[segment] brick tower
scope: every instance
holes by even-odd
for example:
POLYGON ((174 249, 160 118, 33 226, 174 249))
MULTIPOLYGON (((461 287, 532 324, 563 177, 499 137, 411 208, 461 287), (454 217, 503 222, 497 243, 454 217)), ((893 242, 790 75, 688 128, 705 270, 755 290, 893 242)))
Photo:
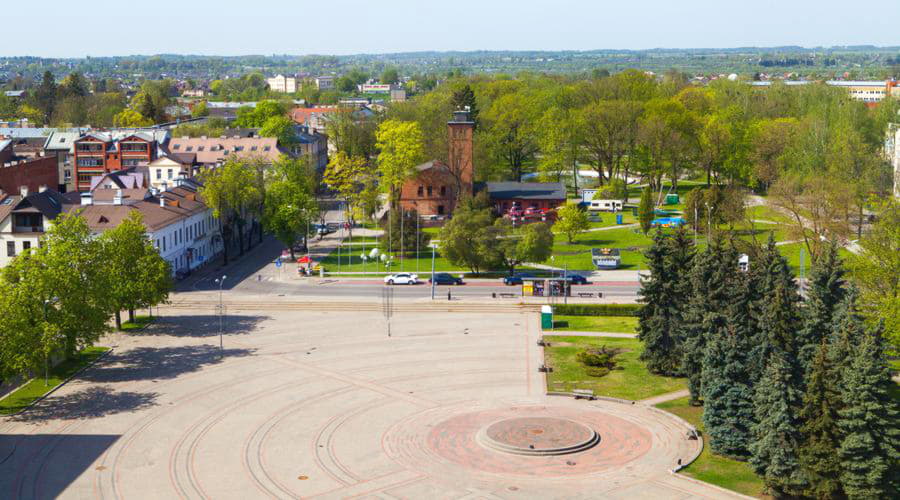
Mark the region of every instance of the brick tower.
POLYGON ((473 145, 473 135, 475 123, 472 121, 467 107, 466 109, 455 111, 452 120, 448 122, 448 129, 449 137, 448 166, 454 176, 458 178, 461 192, 469 195, 473 193, 474 186, 473 145))

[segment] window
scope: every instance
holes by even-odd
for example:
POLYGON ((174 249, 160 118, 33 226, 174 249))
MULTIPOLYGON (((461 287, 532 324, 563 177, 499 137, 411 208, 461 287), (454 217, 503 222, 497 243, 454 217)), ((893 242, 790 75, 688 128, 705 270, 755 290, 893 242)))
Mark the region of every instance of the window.
POLYGON ((179 150, 180 148, 180 144, 174 144, 172 147, 173 150, 179 150))
POLYGON ((193 146, 187 146, 185 149, 186 152, 190 152, 193 151, 193 146))
POLYGON ((251 151, 257 151, 258 147, 256 146, 252 146, 251 149, 251 151))
POLYGON ((169 179, 173 179, 173 169, 167 169, 167 178, 169 179))
POLYGON ((269 152, 271 148, 270 146, 264 146, 263 150, 266 152, 269 152))
POLYGON ((79 158, 76 164, 80 167, 98 167, 103 166, 103 158, 79 158))
POLYGON ((67 182, 71 180, 71 170, 66 169, 65 171, 64 169, 64 180, 67 182))
POLYGON ((446 196, 446 186, 441 186, 440 190, 440 194, 442 197, 446 196))
POLYGON ((439 205, 437 208, 438 215, 443 215, 444 213, 444 207, 443 205, 439 205))
POLYGON ((424 190, 423 186, 419 186, 417 190, 417 195, 420 197, 422 197, 424 192, 424 190))
POLYGON ((80 152, 91 153, 102 152, 103 148, 102 144, 92 143, 81 143, 77 145, 77 151, 80 152))
POLYGON ((23 241, 23 252, 30 249, 31 247, 31 242, 29 241, 23 241))
POLYGON ((136 158, 132 159, 123 159, 121 164, 125 167, 129 167, 138 166, 141 160, 136 158))
POLYGON ((162 169, 155 169, 156 173, 156 179, 159 180, 162 178, 162 169))
POLYGON ((16 253, 15 243, 14 241, 11 241, 7 242, 7 256, 10 257, 15 257, 16 253))
POLYGON ((125 151, 129 152, 147 152, 147 145, 143 143, 121 143, 121 149, 124 153, 125 151))
POLYGON ((427 189, 427 194, 430 198, 433 194, 433 190, 431 186, 428 186, 427 189))
POLYGON ((205 146, 201 146, 203 145, 199 146, 198 145, 197 150, 199 152, 201 152, 205 150, 205 146))

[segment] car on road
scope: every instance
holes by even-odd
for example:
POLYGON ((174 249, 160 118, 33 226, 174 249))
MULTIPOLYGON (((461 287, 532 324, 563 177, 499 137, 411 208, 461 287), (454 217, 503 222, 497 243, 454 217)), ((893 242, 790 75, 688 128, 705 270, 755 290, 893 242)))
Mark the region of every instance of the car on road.
POLYGON ((414 285, 418 283, 418 277, 416 274, 406 273, 397 273, 395 274, 389 275, 384 278, 384 283, 390 285, 399 284, 414 285))
POLYGON ((572 284, 577 285, 584 285, 588 284, 587 278, 581 275, 575 274, 566 275, 566 279, 572 284))
POLYGON ((435 273, 433 277, 428 279, 429 283, 432 283, 432 281, 437 285, 464 285, 462 278, 454 276, 448 273, 435 273))
POLYGON ((517 285, 521 285, 524 278, 534 277, 531 273, 515 273, 517 274, 508 275, 502 278, 503 284, 508 286, 517 285))

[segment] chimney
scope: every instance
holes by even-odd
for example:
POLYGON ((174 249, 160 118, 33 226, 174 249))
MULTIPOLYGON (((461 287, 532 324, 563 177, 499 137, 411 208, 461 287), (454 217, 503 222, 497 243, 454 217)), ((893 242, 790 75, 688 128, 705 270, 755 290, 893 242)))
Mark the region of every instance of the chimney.
POLYGON ((42 193, 46 191, 47 190, 47 186, 45 185, 40 185, 39 188, 39 193, 42 193))
POLYGON ((92 193, 88 192, 84 192, 82 193, 81 194, 81 205, 84 206, 88 206, 93 205, 93 200, 92 193))
POLYGON ((113 204, 116 205, 122 205, 123 200, 122 197, 122 191, 121 189, 117 189, 113 199, 113 204))
POLYGON ((160 199, 160 207, 165 207, 165 201, 164 197, 160 196, 159 201, 160 199))
POLYGON ((20 195, 24 198, 28 196, 29 192, 28 186, 20 186, 20 195))

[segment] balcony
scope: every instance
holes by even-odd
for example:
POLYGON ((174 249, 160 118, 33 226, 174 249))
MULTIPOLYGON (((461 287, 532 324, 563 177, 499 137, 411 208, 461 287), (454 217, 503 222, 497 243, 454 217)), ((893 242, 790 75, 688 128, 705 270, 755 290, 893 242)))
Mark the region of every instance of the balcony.
POLYGON ((24 234, 43 233, 44 231, 43 225, 33 226, 26 226, 14 225, 12 232, 16 234, 24 234))

